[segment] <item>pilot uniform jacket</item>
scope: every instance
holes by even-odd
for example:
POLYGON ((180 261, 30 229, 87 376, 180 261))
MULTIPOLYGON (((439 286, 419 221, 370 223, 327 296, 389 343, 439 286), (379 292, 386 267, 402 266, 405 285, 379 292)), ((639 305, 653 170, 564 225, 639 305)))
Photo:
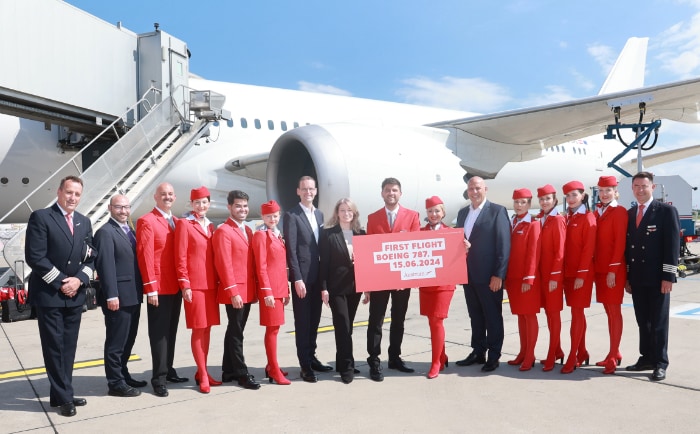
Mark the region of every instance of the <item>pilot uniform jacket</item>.
MULTIPOLYGON (((324 229, 320 241, 320 252, 321 256, 320 269, 320 276, 319 280, 322 288, 328 290, 329 295, 350 295, 356 293, 356 285, 354 271, 354 264, 350 254, 340 225, 335 225, 328 229, 324 229)), ((362 230, 358 233, 354 233, 353 236, 364 235, 366 231, 362 230)))
POLYGON ((285 245, 281 238, 272 231, 265 227, 255 232, 253 236, 253 248, 255 260, 255 265, 258 287, 258 297, 262 304, 264 304, 264 297, 271 295, 277 299, 289 297, 289 290, 286 267, 286 252, 285 245))
MULTIPOLYGON (((318 280, 319 260, 319 250, 317 241, 315 237, 309 221, 300 204, 293 207, 285 214, 283 224, 283 229, 286 245, 286 255, 289 272, 289 282, 295 282, 301 280, 307 285, 307 288, 316 284, 318 280)), ((323 213, 319 210, 314 208, 314 214, 318 227, 319 238, 323 225, 323 213)))
MULTIPOLYGON (((137 248, 137 255, 145 293, 152 293, 170 295, 178 293, 179 289, 175 268, 174 246, 175 230, 171 229, 167 220, 158 209, 154 208, 151 212, 138 219, 136 228, 137 248)), ((178 219, 173 216, 175 224, 178 219)))
POLYGON ((243 303, 251 303, 256 301, 255 267, 252 243, 253 239, 253 231, 248 227, 244 225, 245 235, 236 222, 230 218, 215 231, 212 239, 216 271, 219 278, 217 301, 222 304, 231 304, 231 298, 237 295, 241 296, 243 303))
POLYGON ((537 268, 539 260, 539 239, 541 228, 539 221, 534 220, 530 214, 526 214, 522 220, 516 220, 511 232, 511 241, 510 256, 506 275, 505 288, 508 292, 512 314, 534 314, 539 312, 541 299, 539 287, 540 283, 537 277, 537 268), (530 290, 522 292, 522 283, 531 284, 530 290))
POLYGON ((76 276, 86 287, 92 277, 94 265, 82 262, 86 246, 92 246, 92 229, 90 220, 77 212, 73 212, 73 233, 72 235, 63 213, 57 204, 53 206, 33 212, 30 216, 26 231, 25 256, 27 263, 32 269, 29 282, 28 301, 31 305, 46 307, 69 307, 82 306, 85 302, 85 291, 80 289, 72 299, 64 295, 60 290, 64 278, 76 276))
POLYGON ((96 267, 100 284, 100 290, 98 294, 98 299, 101 305, 106 306, 106 300, 118 297, 120 307, 134 306, 140 304, 143 298, 143 286, 134 248, 126 233, 115 220, 110 219, 95 233, 95 245, 98 250, 99 254, 96 260, 96 267))
POLYGON ((653 199, 645 213, 637 229, 636 224, 637 205, 628 210, 628 218, 626 248, 625 252, 628 269, 627 278, 634 291, 634 286, 653 286, 660 290, 661 280, 676 282, 676 277, 680 248, 680 240, 679 217, 676 208, 653 199))
POLYGON ((565 241, 566 237, 566 223, 565 218, 554 209, 547 216, 543 216, 540 222, 542 228, 539 238, 539 250, 540 254, 538 271, 541 295, 541 305, 547 310, 561 311, 563 308, 563 282, 564 276, 563 272, 565 241), (553 291, 549 291, 549 281, 557 281, 557 288, 553 291))
POLYGON ((410 231, 420 231, 420 221, 418 212, 399 206, 394 224, 393 229, 390 228, 385 207, 378 210, 368 216, 367 230, 367 234, 371 234, 394 233, 410 231))
POLYGON ((567 230, 565 244, 564 269, 566 304, 571 307, 586 308, 590 306, 595 272, 593 258, 596 240, 596 222, 594 214, 589 211, 575 212, 567 217, 567 230), (584 279, 583 287, 573 290, 573 280, 577 278, 584 279))
POLYGON ((596 300, 601 303, 611 303, 622 304, 625 283, 627 278, 625 258, 626 233, 628 222, 627 210, 615 202, 608 205, 601 216, 600 208, 596 209, 595 214, 597 220, 596 239, 596 245, 594 259, 595 264, 596 300), (615 273, 615 288, 609 288, 606 281, 608 272, 615 273))

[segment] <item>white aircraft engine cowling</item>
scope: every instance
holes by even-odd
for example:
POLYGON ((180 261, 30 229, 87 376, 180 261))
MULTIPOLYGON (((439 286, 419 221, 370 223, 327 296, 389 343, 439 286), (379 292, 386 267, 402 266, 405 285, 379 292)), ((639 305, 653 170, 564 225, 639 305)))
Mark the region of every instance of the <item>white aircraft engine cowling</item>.
POLYGON ((428 127, 391 127, 349 123, 333 123, 305 126, 289 131, 279 137, 270 151, 266 174, 267 196, 279 202, 283 210, 289 209, 300 201, 295 191, 301 176, 310 175, 316 179, 318 187, 317 205, 329 219, 335 204, 340 198, 349 197, 358 205, 363 225, 368 214, 383 206, 380 192, 383 179, 393 177, 399 179, 402 185, 401 204, 425 214, 425 199, 438 194, 445 202, 450 222, 464 201, 462 195, 465 188, 463 178, 464 172, 459 164, 459 160, 446 145, 449 133, 444 130, 428 127))

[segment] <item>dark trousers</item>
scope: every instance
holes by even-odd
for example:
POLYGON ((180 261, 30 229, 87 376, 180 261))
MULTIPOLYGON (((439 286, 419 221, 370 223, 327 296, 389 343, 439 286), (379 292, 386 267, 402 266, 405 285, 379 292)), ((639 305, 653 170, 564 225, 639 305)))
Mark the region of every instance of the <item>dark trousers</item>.
POLYGON ((222 376, 237 378, 248 374, 248 370, 245 363, 243 351, 244 329, 246 325, 252 304, 248 303, 238 310, 230 304, 225 305, 228 323, 224 339, 224 345, 222 367, 222 376))
POLYGON ((476 353, 485 355, 488 350, 488 360, 498 360, 501 355, 504 337, 504 329, 502 311, 503 289, 493 292, 489 287, 488 283, 482 284, 469 284, 463 285, 466 302, 470 318, 472 331, 471 346, 476 353))
POLYGON ((294 317, 295 333, 295 337, 298 359, 301 367, 310 371, 311 360, 315 357, 317 336, 317 332, 320 321, 322 306, 322 301, 319 288, 316 284, 313 285, 307 284, 307 293, 304 299, 297 297, 293 282, 291 290, 294 317))
POLYGON ((639 330, 639 351, 642 358, 660 368, 666 369, 669 363, 667 351, 669 323, 670 294, 661 294, 660 283, 655 285, 642 285, 632 287, 632 296, 635 315, 639 330))
POLYGON ((329 295, 329 304, 331 309, 333 321, 336 345, 336 371, 342 373, 352 371, 354 367, 353 346, 352 336, 353 330, 353 324, 356 313, 361 297, 361 293, 354 293, 347 295, 329 295))
POLYGON ((131 306, 121 306, 117 311, 112 311, 103 306, 102 309, 104 316, 106 333, 104 347, 104 362, 105 372, 109 388, 113 389, 118 386, 125 384, 125 380, 130 379, 127 364, 137 336, 141 304, 131 306))
POLYGON ((173 365, 177 331, 180 317, 182 302, 182 296, 179 290, 176 294, 168 295, 158 294, 159 304, 158 308, 148 303, 147 309, 149 336, 152 360, 152 379, 151 381, 153 385, 166 385, 166 375, 176 375, 173 365))
POLYGON ((50 404, 56 406, 71 402, 74 397, 72 382, 72 377, 82 312, 82 305, 74 307, 46 307, 36 306, 37 319, 44 362, 50 385, 50 404))
POLYGON ((411 291, 410 289, 397 290, 375 291, 370 294, 369 315, 369 321, 367 332, 367 350, 370 360, 378 361, 381 353, 382 328, 390 296, 391 298, 391 309, 390 342, 388 350, 389 360, 398 359, 401 354, 401 347, 404 331, 404 323, 411 291))

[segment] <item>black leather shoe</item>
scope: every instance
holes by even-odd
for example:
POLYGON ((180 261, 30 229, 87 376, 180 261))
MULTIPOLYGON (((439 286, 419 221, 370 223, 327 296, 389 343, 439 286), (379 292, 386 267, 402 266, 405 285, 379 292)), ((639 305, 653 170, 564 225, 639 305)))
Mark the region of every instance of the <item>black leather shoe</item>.
POLYGON ((69 417, 75 416, 77 414, 76 410, 75 405, 73 402, 69 402, 60 406, 60 408, 59 412, 62 416, 69 417))
POLYGON ((345 384, 349 384, 354 380, 354 376, 353 372, 349 371, 350 372, 345 372, 341 373, 341 381, 345 384))
POLYGON ((321 363, 315 356, 312 360, 310 365, 312 370, 319 372, 325 372, 333 370, 332 366, 321 363))
POLYGON ((311 383, 316 383, 318 379, 316 375, 314 374, 312 370, 306 370, 302 368, 300 372, 300 376, 303 381, 311 383))
POLYGON ((370 378, 374 381, 379 382, 383 381, 384 377, 383 377, 381 365, 378 363, 375 365, 370 365, 370 378))
POLYGON ((360 370, 356 368, 353 368, 353 373, 355 374, 359 374, 360 372, 360 370))
POLYGON ((456 364, 458 366, 470 366, 474 364, 486 364, 486 359, 484 354, 478 354, 475 352, 471 352, 465 359, 457 361, 456 364))
POLYGON ((666 377, 666 372, 664 368, 656 368, 650 376, 650 380, 653 381, 661 381, 665 379, 666 377))
POLYGON ((141 392, 137 389, 125 384, 123 384, 114 388, 110 388, 107 394, 111 396, 124 397, 132 397, 139 396, 141 392))
POLYGON ((486 372, 491 372, 498 368, 499 366, 499 361, 497 360, 488 360, 481 369, 481 371, 486 372))
POLYGON ((130 378, 125 380, 125 383, 129 386, 135 388, 140 388, 145 387, 149 384, 146 381, 142 380, 136 380, 132 378, 130 378))
POLYGON ((154 394, 159 397, 167 397, 169 394, 167 387, 164 385, 155 385, 153 386, 154 392, 154 394))
POLYGON ((388 368, 391 369, 397 370, 401 372, 408 373, 412 373, 416 371, 414 369, 407 366, 402 359, 398 358, 398 359, 389 360, 388 364, 388 368))
POLYGON ((189 378, 184 377, 180 377, 176 374, 170 374, 166 376, 166 380, 169 382, 174 383, 181 383, 188 382, 189 378))
POLYGON ((636 363, 632 365, 630 365, 626 367, 626 371, 638 372, 640 371, 651 370, 655 369, 656 366, 640 357, 636 363))
MULTIPOLYGON (((73 402, 74 406, 86 406, 87 404, 87 400, 84 398, 74 398, 72 402, 73 402)), ((56 408, 56 407, 60 407, 60 405, 53 403, 51 403, 50 406, 56 408)))
POLYGON ((254 377, 249 374, 248 374, 238 377, 237 381, 239 385, 246 389, 255 390, 259 389, 261 387, 259 383, 255 381, 254 377))

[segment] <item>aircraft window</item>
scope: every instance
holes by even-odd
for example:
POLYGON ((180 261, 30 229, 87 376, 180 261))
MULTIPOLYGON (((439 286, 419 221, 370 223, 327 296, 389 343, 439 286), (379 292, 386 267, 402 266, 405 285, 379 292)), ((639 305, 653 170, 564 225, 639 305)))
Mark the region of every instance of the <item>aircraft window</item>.
POLYGON ((559 145, 556 146, 557 152, 561 152, 560 151, 559 145))
POLYGON ((562 146, 562 153, 565 153, 566 151, 564 146, 562 146))
POLYGON ((299 127, 299 123, 298 122, 294 122, 293 124, 293 128, 297 128, 299 127))
POLYGON ((247 122, 246 118, 241 118, 240 123, 241 123, 241 127, 243 128, 247 128, 247 122))
POLYGON ((261 123, 259 119, 255 119, 254 122, 255 127, 256 129, 260 129, 261 127, 261 123))
POLYGON ((282 131, 287 131, 287 126, 286 121, 281 121, 281 127, 282 131))
POLYGON ((582 149, 584 155, 586 155, 586 149, 584 149, 586 148, 582 149))
POLYGON ((274 130, 274 121, 270 120, 268 120, 268 129, 270 130, 274 130))

